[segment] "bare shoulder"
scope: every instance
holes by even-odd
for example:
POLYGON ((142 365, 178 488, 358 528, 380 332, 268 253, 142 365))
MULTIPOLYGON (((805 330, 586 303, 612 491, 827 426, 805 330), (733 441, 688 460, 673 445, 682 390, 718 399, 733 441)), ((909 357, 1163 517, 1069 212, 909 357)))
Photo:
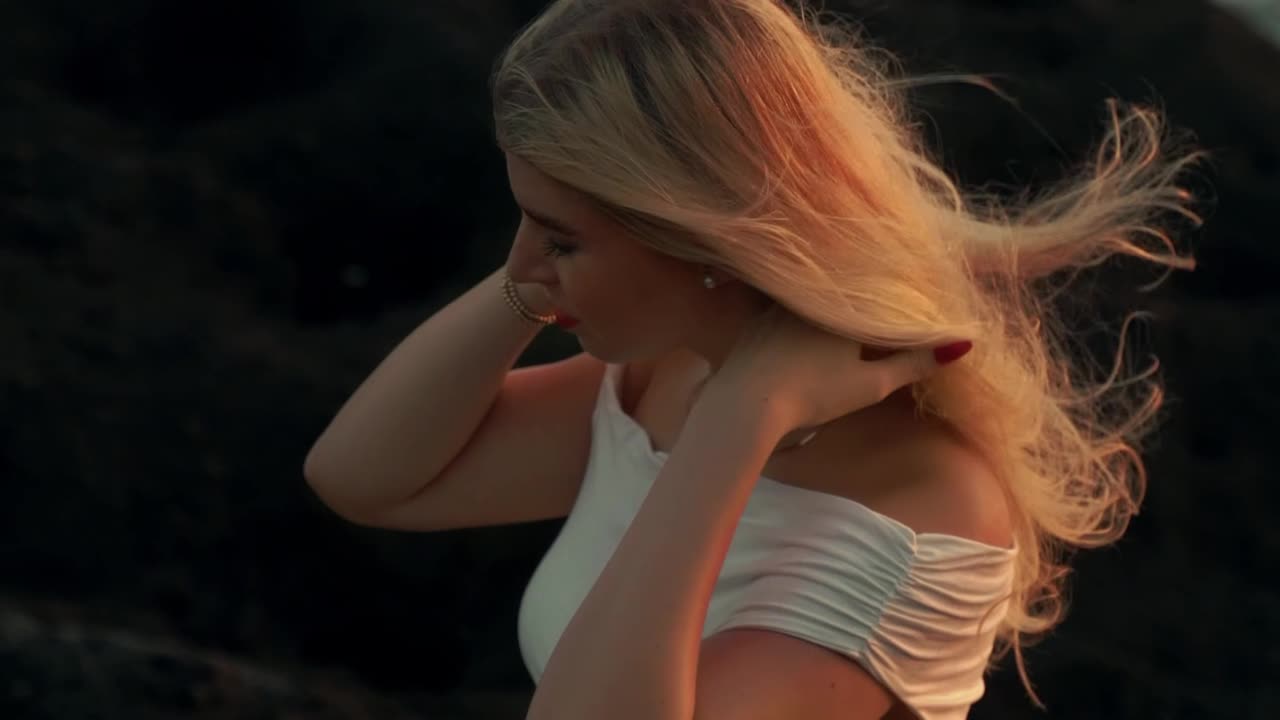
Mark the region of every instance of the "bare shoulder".
POLYGON ((995 471, 983 455, 942 419, 917 417, 909 398, 904 396, 852 418, 841 431, 833 434, 825 448, 815 447, 810 457, 778 469, 787 483, 846 497, 909 527, 916 532, 958 536, 1001 547, 1012 547, 1011 508, 995 471))
POLYGON ((1013 534, 1009 502, 994 470, 981 454, 948 432, 930 428, 888 450, 874 465, 877 476, 876 491, 868 504, 875 510, 902 523, 918 533, 935 533, 962 537, 998 547, 1012 547, 1013 534))

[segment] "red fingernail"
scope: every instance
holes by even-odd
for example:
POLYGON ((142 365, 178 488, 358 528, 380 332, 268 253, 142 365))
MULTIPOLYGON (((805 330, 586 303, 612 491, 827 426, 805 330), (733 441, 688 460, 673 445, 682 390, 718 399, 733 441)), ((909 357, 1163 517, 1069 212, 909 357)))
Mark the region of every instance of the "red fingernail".
POLYGON ((954 343, 934 349, 935 358, 940 365, 945 365, 958 359, 963 356, 971 350, 973 346, 972 342, 967 340, 954 343))

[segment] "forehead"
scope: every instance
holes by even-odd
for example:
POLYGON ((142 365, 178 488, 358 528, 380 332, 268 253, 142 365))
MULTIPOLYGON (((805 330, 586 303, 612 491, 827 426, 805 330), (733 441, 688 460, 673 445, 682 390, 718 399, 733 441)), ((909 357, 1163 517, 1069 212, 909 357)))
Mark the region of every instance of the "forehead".
POLYGON ((572 189, 544 173, 530 163, 507 152, 506 157, 508 177, 513 190, 520 200, 527 200, 532 203, 537 200, 544 200, 550 202, 568 202, 574 200, 572 189))
POLYGON ((531 164, 507 152, 507 166, 513 197, 524 213, 546 227, 577 237, 600 229, 606 221, 602 215, 594 210, 589 200, 583 194, 540 171, 531 164))
POLYGON ((587 240, 594 257, 608 257, 635 270, 653 265, 664 265, 674 262, 634 241, 628 232, 595 207, 587 196, 551 177, 517 156, 506 153, 508 172, 513 194, 517 202, 525 211, 553 217, 574 229, 573 237, 587 240))

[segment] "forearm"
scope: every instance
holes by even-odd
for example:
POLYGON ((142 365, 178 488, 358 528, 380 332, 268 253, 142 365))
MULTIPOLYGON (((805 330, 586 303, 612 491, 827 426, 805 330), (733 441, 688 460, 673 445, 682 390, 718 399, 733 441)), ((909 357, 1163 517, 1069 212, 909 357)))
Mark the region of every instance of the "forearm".
POLYGON ((391 504, 415 493, 447 466, 482 421, 496 397, 506 374, 541 328, 521 318, 506 305, 501 289, 504 273, 499 269, 444 307, 410 333, 355 390, 317 440, 307 456, 303 473, 318 495, 337 511, 355 515, 391 504))
POLYGON ((612 720, 692 720, 694 712, 697 668, 702 632, 710 598, 739 519, 770 453, 786 430, 765 403, 745 399, 712 403, 705 396, 693 409, 676 444, 614 554, 566 628, 544 670, 527 717, 531 719, 582 720, 608 717, 612 720))

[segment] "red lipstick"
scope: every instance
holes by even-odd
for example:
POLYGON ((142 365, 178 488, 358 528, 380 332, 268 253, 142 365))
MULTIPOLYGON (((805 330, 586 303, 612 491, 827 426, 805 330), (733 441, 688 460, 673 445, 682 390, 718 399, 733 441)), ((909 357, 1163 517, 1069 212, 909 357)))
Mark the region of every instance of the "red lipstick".
POLYGON ((559 326, 565 329, 569 329, 579 324, 579 320, 561 312, 556 312, 556 319, 555 323, 559 326))

